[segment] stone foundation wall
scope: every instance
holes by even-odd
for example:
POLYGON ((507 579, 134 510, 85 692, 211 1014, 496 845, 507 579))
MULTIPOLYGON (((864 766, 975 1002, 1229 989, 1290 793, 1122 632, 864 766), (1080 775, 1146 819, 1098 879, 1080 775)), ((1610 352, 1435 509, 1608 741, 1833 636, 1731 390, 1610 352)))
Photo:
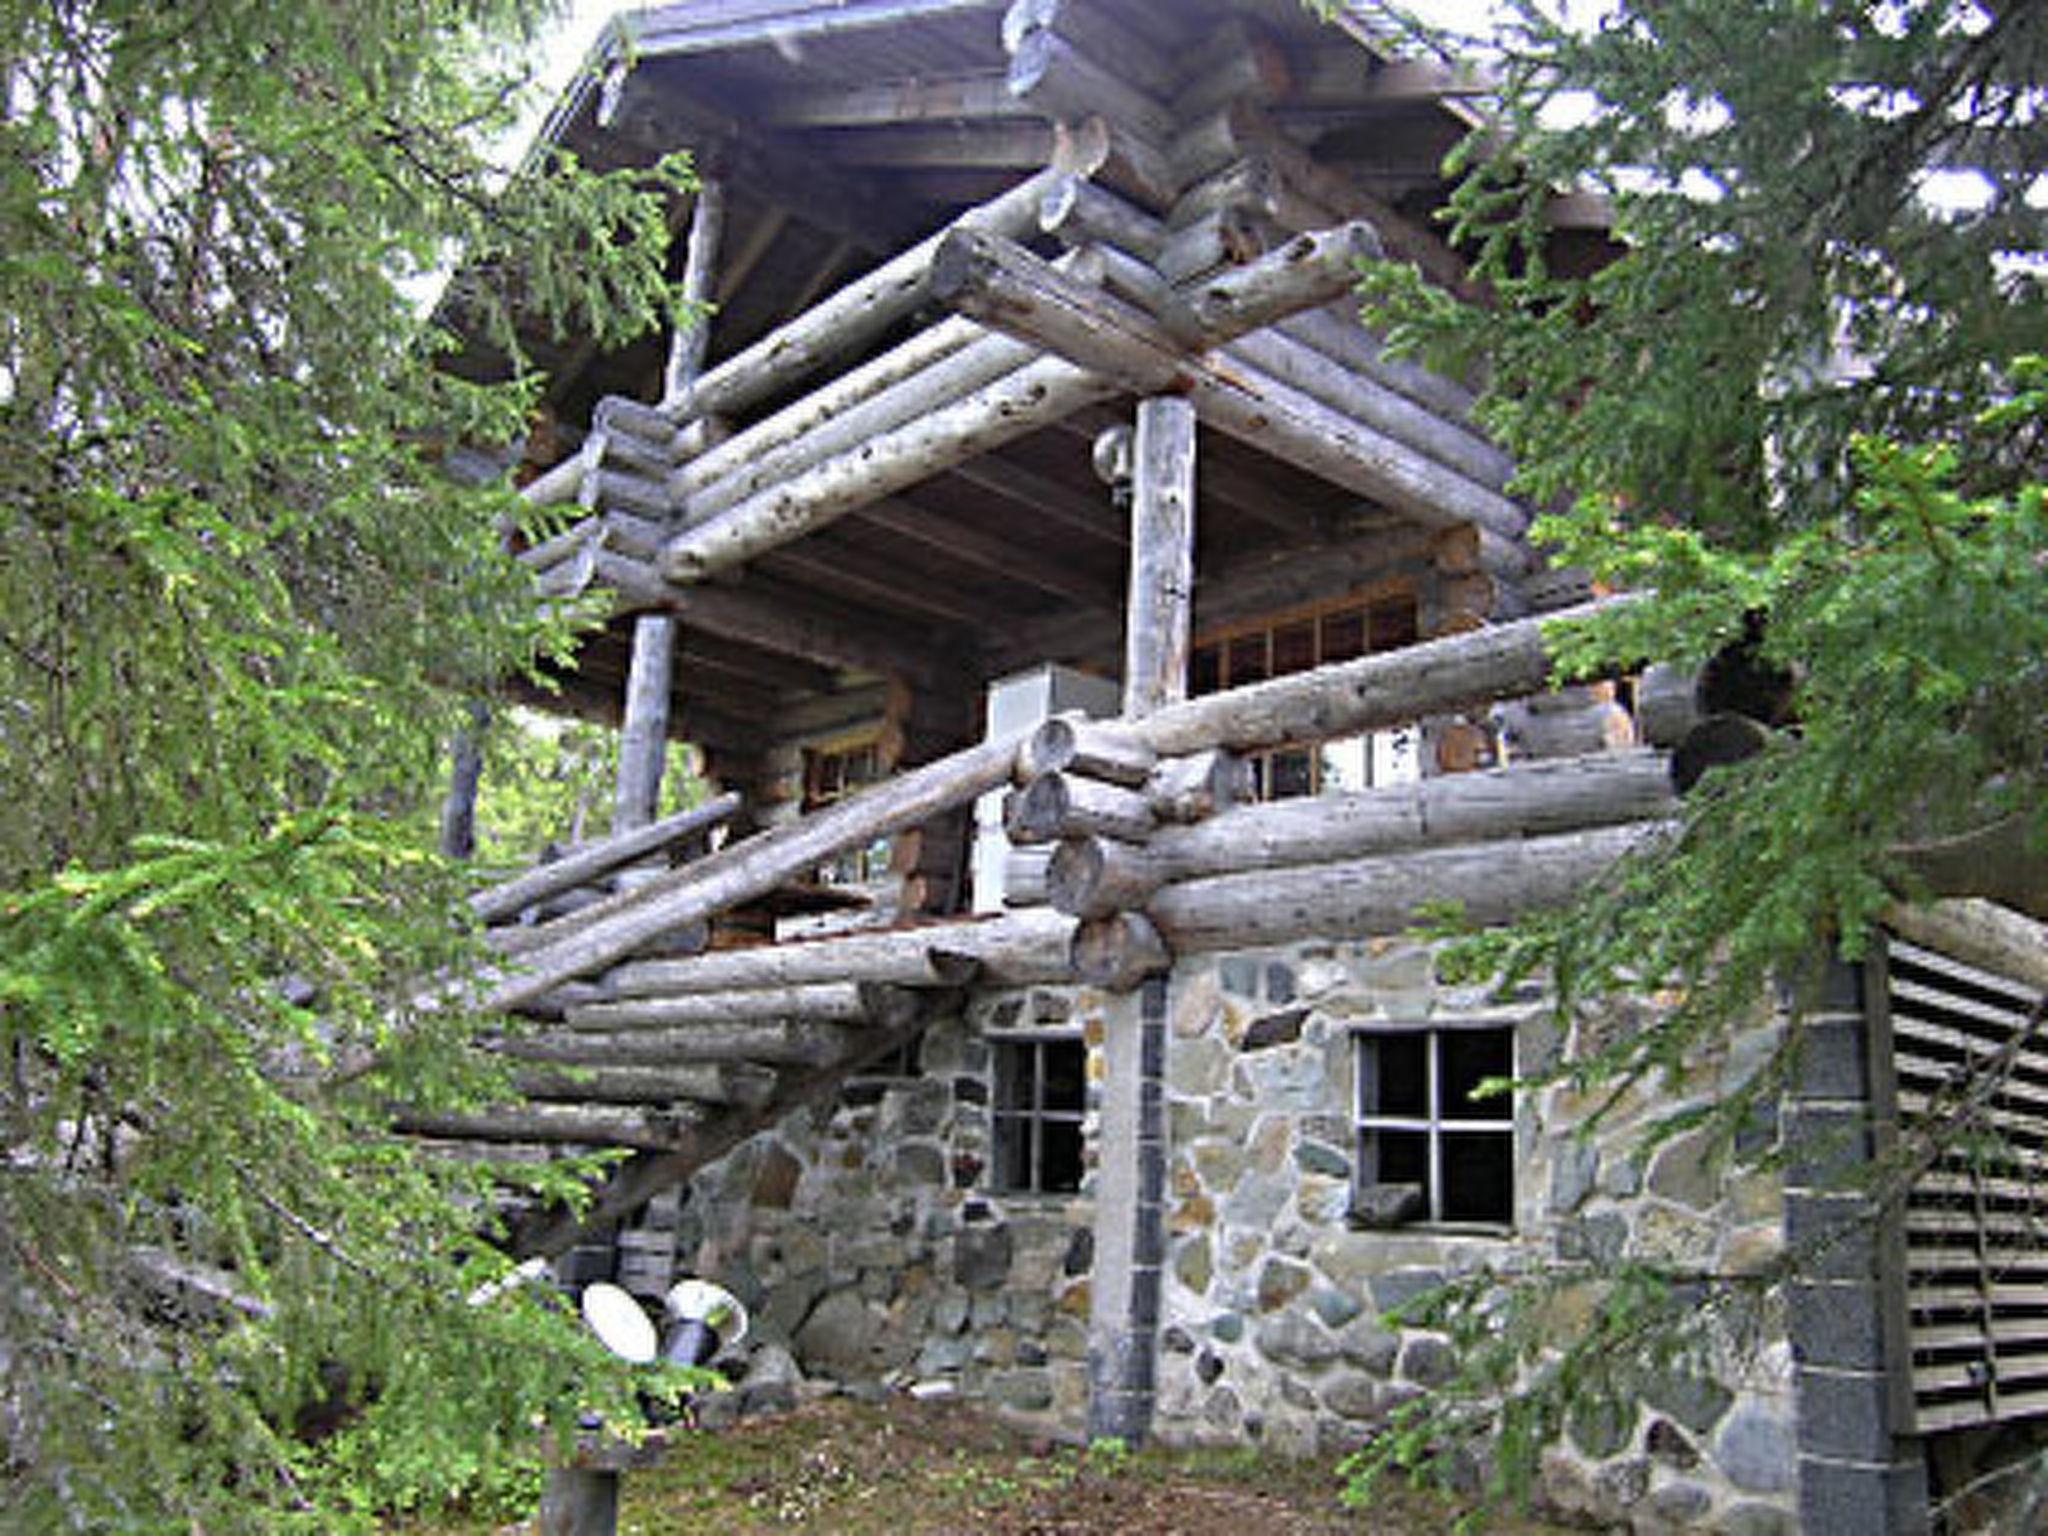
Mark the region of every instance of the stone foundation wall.
MULTIPOLYGON (((1753 1272, 1781 1252, 1783 1203, 1772 1180, 1724 1180, 1696 1136, 1671 1138, 1643 1163, 1630 1149, 1645 1118, 1679 1112, 1753 1073, 1775 1038, 1766 1023, 1681 1085, 1623 1097, 1592 1138, 1574 1136, 1593 1104, 1558 1086, 1516 1105, 1514 1225, 1490 1230, 1366 1229, 1353 1222, 1356 1030, 1370 1023, 1418 1024, 1476 1017, 1514 1024, 1521 1073, 1599 1043, 1554 1038, 1533 992, 1502 1002, 1437 981, 1430 951, 1402 940, 1187 959, 1171 978, 1165 1080, 1168 1182, 1154 1433, 1173 1442, 1259 1441, 1285 1453, 1347 1447, 1361 1442, 1395 1405, 1448 1379, 1456 1362, 1444 1337, 1387 1325, 1383 1314, 1448 1278, 1480 1271, 1632 1257, 1678 1259, 1733 1272, 1753 1272)), ((747 1145, 698 1179, 681 1218, 684 1265, 730 1284, 754 1308, 758 1338, 789 1345, 808 1374, 971 1395, 1070 1436, 1085 1430, 1095 1095, 1082 1191, 1070 1196, 1014 1196, 989 1189, 992 1040, 1007 1030, 1078 1029, 1089 1043, 1091 1081, 1100 1083, 1104 1027, 1130 1017, 1122 1002, 1075 989, 979 995, 960 1018, 936 1024, 922 1041, 917 1078, 861 1081, 840 1104, 798 1117, 747 1145)), ((1648 1376, 1640 1403, 1584 1418, 1546 1459, 1543 1491, 1554 1507, 1637 1530, 1704 1529, 1758 1536, 1797 1528, 1791 1359, 1780 1327, 1767 1318, 1761 1336, 1725 1350, 1703 1376, 1648 1376)), ((1603 1028, 1630 1029, 1642 1014, 1623 1008, 1603 1028)))
MULTIPOLYGON (((1725 1180, 1697 1134, 1669 1139, 1643 1164, 1632 1149, 1646 1118, 1678 1113, 1755 1072, 1775 1038, 1763 1025, 1685 1084, 1624 1096, 1590 1138, 1575 1135, 1594 1105, 1563 1086, 1535 1092, 1516 1106, 1513 1230, 1366 1229, 1352 1219, 1358 1029, 1482 1019, 1515 1027, 1518 1073, 1534 1073, 1599 1042, 1557 1039, 1533 990, 1503 1002, 1437 980, 1431 951, 1410 941, 1386 940, 1184 960, 1176 970, 1166 1076, 1170 1135, 1167 1292, 1156 1427, 1162 1437, 1197 1441, 1257 1438, 1286 1450, 1355 1445, 1398 1404, 1450 1379, 1456 1358, 1442 1335, 1387 1325, 1383 1314, 1450 1279, 1474 1273, 1627 1258, 1675 1260, 1729 1272, 1754 1272, 1781 1252, 1782 1202, 1772 1179, 1725 1180)), ((1794 1449, 1790 1354, 1768 1318, 1761 1337, 1721 1352, 1708 1378, 1649 1375, 1642 1403, 1583 1418, 1545 1461, 1544 1496, 1555 1508, 1640 1530, 1699 1528, 1755 1534, 1793 1529, 1794 1449)), ((1641 1010, 1619 1009, 1604 1025, 1630 1029, 1641 1010)), ((1591 1292, 1564 1291, 1558 1305, 1595 1305, 1591 1292)))
POLYGON ((1085 1418, 1092 1205, 1085 1195, 1010 1195, 989 1190, 992 1031, 1087 1028, 1099 1045, 1102 1023, 1088 994, 1061 989, 983 996, 963 1016, 933 1023, 915 1050, 916 1077, 858 1079, 838 1103, 802 1114, 755 1138, 696 1178, 682 1214, 678 1248, 685 1269, 719 1279, 750 1305, 756 1340, 790 1347, 804 1372, 837 1381, 960 1392, 1057 1431, 1077 1432, 1085 1418))

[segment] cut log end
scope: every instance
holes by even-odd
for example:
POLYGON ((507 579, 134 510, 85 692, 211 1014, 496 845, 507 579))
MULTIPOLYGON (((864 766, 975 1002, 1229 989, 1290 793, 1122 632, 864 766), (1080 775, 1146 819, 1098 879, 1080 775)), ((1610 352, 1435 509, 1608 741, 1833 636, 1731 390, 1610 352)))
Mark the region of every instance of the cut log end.
POLYGON ((1157 928, 1142 913, 1126 912, 1080 924, 1076 928, 1070 953, 1072 967, 1082 983, 1113 992, 1130 992, 1146 979, 1166 972, 1172 965, 1172 955, 1157 928))

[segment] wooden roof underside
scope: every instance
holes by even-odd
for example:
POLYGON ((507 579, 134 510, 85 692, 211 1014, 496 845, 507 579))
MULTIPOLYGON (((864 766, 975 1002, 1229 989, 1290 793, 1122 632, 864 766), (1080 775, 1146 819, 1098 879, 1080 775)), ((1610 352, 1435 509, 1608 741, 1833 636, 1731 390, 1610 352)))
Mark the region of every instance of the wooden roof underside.
MULTIPOLYGON (((1042 170, 1053 154, 1055 128, 1008 89, 1003 0, 690 0, 633 17, 629 67, 597 72, 559 109, 548 133, 593 166, 632 165, 684 146, 728 188, 708 361, 714 367, 970 208, 1042 170)), ((742 750, 779 713, 851 672, 982 678, 1045 658, 1113 668, 1119 642, 1126 557, 1124 516, 1090 468, 1089 444, 1101 428, 1131 419, 1129 398, 1085 405, 1063 420, 846 516, 712 584, 702 622, 687 615, 677 680, 677 734, 742 750)), ((1314 161, 1424 229, 1448 192, 1436 167, 1469 120, 1458 82, 1438 68, 1384 60, 1290 0, 1087 0, 1142 44, 1125 62, 1168 98, 1219 53, 1219 27, 1241 24, 1277 62, 1286 87, 1263 110, 1314 161)), ((1205 427, 1198 476, 1198 570, 1205 584, 1230 571, 1259 570, 1284 587, 1290 566, 1325 569, 1330 551, 1402 533, 1385 508, 1205 427)), ((573 436, 604 396, 658 397, 666 342, 652 338, 620 352, 535 342, 552 409, 573 436)), ((588 643, 560 706, 606 715, 621 697, 629 626, 623 617, 588 643)), ((867 350, 876 353, 943 315, 926 314, 894 327, 867 350)), ((786 404, 795 390, 752 407, 732 424, 742 427, 786 404)), ((473 351, 458 366, 486 374, 498 361, 473 351)), ((1041 236, 1032 248, 1049 257, 1061 247, 1041 236)))

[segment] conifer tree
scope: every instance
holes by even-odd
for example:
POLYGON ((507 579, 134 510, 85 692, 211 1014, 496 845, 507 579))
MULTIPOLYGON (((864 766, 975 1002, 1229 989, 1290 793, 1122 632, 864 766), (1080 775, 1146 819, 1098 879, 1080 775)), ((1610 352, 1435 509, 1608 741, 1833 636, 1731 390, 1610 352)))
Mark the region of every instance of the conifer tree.
POLYGON ((591 1351, 529 1296, 464 1304, 505 1262, 478 1241, 483 1180, 415 1157, 385 1125, 393 1101, 433 1104, 478 1087, 460 1047, 470 1021, 408 1004, 424 980, 464 958, 429 820, 441 749, 469 693, 557 644, 502 549, 519 505, 503 486, 461 486, 435 462, 446 444, 516 442, 533 400, 518 337, 547 327, 612 343, 668 318, 665 205, 686 169, 596 176, 557 156, 506 177, 490 154, 520 107, 521 60, 547 18, 541 0, 165 5, 137 0, 0 0, 0 854, 0 1521, 13 1530, 337 1530, 371 1510, 462 1488, 536 1454, 536 1415, 571 1412, 591 1351), (514 360, 500 381, 466 381, 440 366, 451 341, 420 308, 434 274, 459 259, 465 324, 514 360))
MULTIPOLYGON (((1748 759, 1712 769, 1687 798, 1680 828, 1568 911, 1476 940, 1461 953, 1480 970, 1548 976, 1567 1032, 1615 998, 1654 992, 1659 1005, 1568 1066, 1592 1104, 1630 1084, 1668 1090, 1771 998, 1791 997, 1822 955, 1857 957, 1896 904, 1976 896, 2048 921, 2048 139, 2048 6, 2032 0, 1632 0, 1592 7, 1504 0, 1498 34, 1481 41, 1401 22, 1417 46, 1494 60, 1500 90, 1486 127, 1460 149, 1449 226, 1490 302, 1468 306, 1391 267, 1366 279, 1367 317, 1439 362, 1483 380, 1479 416, 1511 451, 1553 557, 1645 598, 1557 640, 1572 663, 1596 674, 1734 655, 1777 687, 1748 759), (1612 209, 1613 248, 1597 267, 1561 262, 1545 202, 1556 191, 1604 195, 1612 209)), ((1493 1436, 1506 1480, 1522 1479, 1573 1412, 1599 1407, 1715 1334, 1700 1319, 1742 1311, 1816 1259, 1792 1249, 1779 1269, 1738 1282, 1645 1262, 1636 1253, 1597 1278, 1604 1299, 1568 1337, 1546 1297, 1582 1272, 1441 1297, 1437 1317, 1469 1344, 1468 1401, 1382 1443, 1381 1460, 1429 1455, 1467 1430, 1493 1436)), ((1706 1121, 1721 1155, 1766 1156, 1783 1055, 1706 1121)))

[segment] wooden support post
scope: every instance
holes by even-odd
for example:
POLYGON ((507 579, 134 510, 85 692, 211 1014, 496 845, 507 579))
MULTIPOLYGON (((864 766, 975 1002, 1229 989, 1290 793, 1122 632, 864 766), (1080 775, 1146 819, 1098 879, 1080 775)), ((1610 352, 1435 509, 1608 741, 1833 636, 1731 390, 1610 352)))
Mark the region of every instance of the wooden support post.
POLYGON ((676 623, 672 614, 644 614, 636 620, 620 742, 613 830, 616 835, 646 826, 654 820, 665 763, 676 623))
POLYGON ((441 812, 439 849, 444 858, 467 861, 475 854, 475 812, 483 765, 483 739, 492 717, 488 705, 478 700, 470 705, 466 722, 456 733, 451 749, 451 779, 441 812))
POLYGON ((721 180, 706 177, 697 190, 681 288, 682 301, 691 311, 674 334, 665 374, 663 396, 664 407, 683 396, 702 371, 709 343, 709 304, 713 295, 717 257, 725 222, 725 189, 721 180))
POLYGON ((579 1466, 553 1467, 548 1472, 539 1515, 540 1536, 615 1536, 621 1476, 616 1469, 579 1466))
POLYGON ((1137 412, 1131 528, 1130 599, 1126 630, 1123 713, 1134 718, 1186 697, 1194 581, 1194 544, 1196 419, 1193 406, 1182 396, 1157 396, 1141 401, 1137 412))

